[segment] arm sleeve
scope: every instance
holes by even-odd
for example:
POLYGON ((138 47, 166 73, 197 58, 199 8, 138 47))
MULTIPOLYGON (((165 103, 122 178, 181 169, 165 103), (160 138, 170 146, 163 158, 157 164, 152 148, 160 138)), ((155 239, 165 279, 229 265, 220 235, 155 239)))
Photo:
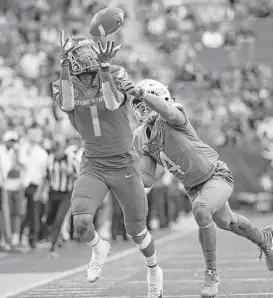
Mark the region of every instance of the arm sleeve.
POLYGON ((52 92, 53 100, 57 102, 59 107, 60 107, 60 102, 59 91, 59 87, 60 81, 58 80, 52 83, 52 92))
POLYGON ((52 96, 54 101, 56 101, 59 107, 63 112, 68 113, 72 110, 67 110, 62 107, 62 105, 60 95, 60 80, 58 80, 52 83, 52 96))
POLYGON ((119 91, 124 94, 124 101, 120 104, 123 105, 127 102, 127 97, 126 93, 122 90, 121 85, 121 83, 128 80, 128 75, 126 70, 125 69, 125 68, 115 65, 112 65, 111 68, 111 73, 115 84, 118 90, 119 91))

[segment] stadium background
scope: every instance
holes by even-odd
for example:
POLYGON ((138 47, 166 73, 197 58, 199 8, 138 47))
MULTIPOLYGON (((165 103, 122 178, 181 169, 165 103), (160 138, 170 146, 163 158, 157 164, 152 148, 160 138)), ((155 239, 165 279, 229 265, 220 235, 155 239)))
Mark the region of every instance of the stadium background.
MULTIPOLYGON (((126 17, 123 29, 114 38, 123 45, 114 62, 125 67, 131 79, 136 82, 144 78, 154 78, 168 85, 175 99, 186 106, 191 120, 203 140, 218 149, 221 157, 229 165, 235 177, 236 185, 233 201, 235 207, 245 203, 259 211, 272 211, 272 194, 271 169, 273 130, 272 50, 273 46, 272 23, 273 1, 267 0, 245 1, 205 0, 193 1, 126 0, 122 1, 62 0, 57 1, 35 0, 1 1, 0 25, 1 29, 0 52, 0 122, 0 136, 11 130, 19 133, 21 146, 27 138, 28 128, 37 123, 42 131, 41 144, 47 151, 51 150, 55 134, 61 133, 67 137, 67 145, 82 145, 77 135, 69 124, 66 115, 61 113, 52 99, 51 83, 58 78, 60 70, 59 63, 59 31, 64 28, 67 35, 88 35, 88 24, 95 13, 104 7, 117 6, 125 10, 126 17), (259 200, 267 203, 259 205, 259 200)), ((160 213, 165 207, 163 198, 152 206, 160 213)), ((131 113, 132 130, 138 125, 131 113)), ((158 188, 168 185, 159 177, 158 188)))

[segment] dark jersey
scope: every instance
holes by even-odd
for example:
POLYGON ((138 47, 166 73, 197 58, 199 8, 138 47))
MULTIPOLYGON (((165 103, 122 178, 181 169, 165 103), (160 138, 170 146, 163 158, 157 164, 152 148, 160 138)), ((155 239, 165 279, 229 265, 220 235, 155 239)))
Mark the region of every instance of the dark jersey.
MULTIPOLYGON (((67 112, 71 123, 76 130, 78 131, 85 143, 85 155, 91 157, 101 157, 117 155, 128 151, 133 148, 132 135, 128 117, 128 109, 126 104, 122 104, 117 110, 112 111, 106 110, 102 88, 102 81, 100 73, 99 71, 93 82, 92 86, 88 86, 81 82, 76 76, 72 76, 72 81, 74 90, 75 108, 71 111, 67 112)), ((124 68, 117 66, 111 66, 111 73, 118 90, 121 83, 125 80, 127 80, 127 74, 124 68)), ((59 104, 59 80, 53 83, 53 97, 59 104)))
POLYGON ((186 118, 186 123, 183 125, 171 125, 164 120, 160 115, 153 127, 149 139, 147 135, 148 124, 144 124, 135 130, 134 135, 134 143, 137 150, 142 154, 151 156, 157 163, 166 168, 175 176, 187 187, 191 187, 199 184, 210 178, 215 171, 219 155, 215 150, 208 145, 202 142, 198 137, 194 129, 191 125, 185 113, 184 109, 181 105, 172 103, 184 113, 186 118), (159 126, 155 124, 160 123, 159 126))

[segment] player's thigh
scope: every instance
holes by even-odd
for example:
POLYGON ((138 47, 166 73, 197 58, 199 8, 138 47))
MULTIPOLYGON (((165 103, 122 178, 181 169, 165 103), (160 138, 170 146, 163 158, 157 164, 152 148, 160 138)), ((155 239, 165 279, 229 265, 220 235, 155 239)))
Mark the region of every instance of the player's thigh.
POLYGON ((219 210, 223 207, 230 197, 233 191, 233 187, 223 180, 224 179, 218 178, 212 178, 205 183, 203 187, 199 192, 193 204, 193 205, 197 203, 205 206, 211 210, 213 214, 214 213, 219 210))
POLYGON ((127 178, 122 179, 117 183, 111 187, 111 188, 117 199, 120 205, 124 215, 124 219, 127 232, 131 235, 135 235, 141 232, 145 228, 146 224, 146 218, 148 209, 146 196, 144 187, 140 180, 138 175, 134 175, 127 178))
POLYGON ((102 204, 105 197, 109 190, 108 186, 102 180, 91 174, 81 174, 76 181, 74 187, 71 200, 71 207, 73 215, 84 214, 89 214, 94 216, 99 206, 102 204))

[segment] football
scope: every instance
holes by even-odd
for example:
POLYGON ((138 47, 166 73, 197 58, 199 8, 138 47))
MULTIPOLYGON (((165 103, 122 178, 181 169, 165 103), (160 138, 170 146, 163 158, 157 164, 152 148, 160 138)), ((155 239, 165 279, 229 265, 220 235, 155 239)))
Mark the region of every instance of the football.
POLYGON ((103 37, 107 37, 107 36, 115 34, 121 28, 124 21, 124 12, 122 9, 116 8, 105 8, 96 13, 92 19, 90 25, 90 33, 92 36, 103 37))

